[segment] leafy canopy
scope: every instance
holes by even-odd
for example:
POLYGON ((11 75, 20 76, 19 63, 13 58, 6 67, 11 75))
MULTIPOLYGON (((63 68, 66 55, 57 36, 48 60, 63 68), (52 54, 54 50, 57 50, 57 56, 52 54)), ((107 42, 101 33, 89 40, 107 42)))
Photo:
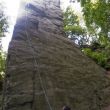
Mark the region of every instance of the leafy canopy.
POLYGON ((7 19, 8 19, 4 12, 4 8, 3 3, 0 3, 0 37, 4 37, 5 36, 5 32, 7 32, 8 27, 8 23, 7 19))
POLYGON ((1 40, 3 36, 4 38, 6 31, 7 33, 8 25, 8 19, 6 15, 5 15, 3 3, 0 2, 0 90, 2 90, 2 85, 3 75, 2 75, 5 71, 5 58, 6 54, 2 51, 2 47, 1 40))
POLYGON ((63 14, 64 26, 64 30, 68 38, 69 38, 79 45, 80 47, 82 45, 84 40, 85 40, 84 36, 85 32, 85 28, 84 30, 79 24, 79 20, 77 15, 76 14, 75 15, 73 10, 69 5, 69 8, 68 6, 66 10, 63 14))
MULTIPOLYGON (((86 25, 87 29, 86 32, 87 32, 89 37, 91 37, 91 43, 87 43, 90 45, 86 48, 82 48, 83 52, 88 56, 92 58, 97 63, 103 67, 107 69, 110 69, 110 38, 108 36, 108 32, 110 32, 110 0, 76 0, 80 2, 83 9, 82 11, 83 13, 84 21, 86 25)), ((71 28, 67 28, 69 32, 69 29, 71 32, 71 28)), ((72 2, 75 0, 69 0, 72 2)), ((88 39, 88 42, 90 42, 90 39, 88 39)), ((78 30, 77 32, 79 33, 78 30)))

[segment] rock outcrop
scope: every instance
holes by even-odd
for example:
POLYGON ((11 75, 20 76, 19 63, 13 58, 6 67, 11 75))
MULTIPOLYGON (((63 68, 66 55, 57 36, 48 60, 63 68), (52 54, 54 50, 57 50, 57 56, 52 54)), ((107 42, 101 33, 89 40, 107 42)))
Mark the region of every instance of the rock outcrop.
POLYGON ((23 1, 19 10, 19 14, 14 30, 12 39, 10 43, 9 48, 7 60, 7 66, 6 77, 4 87, 4 101, 3 110, 61 110, 64 105, 68 105, 74 110, 104 110, 104 108, 110 105, 110 79, 105 75, 105 71, 97 65, 90 59, 86 56, 68 39, 66 39, 63 30, 62 13, 60 7, 59 0, 32 0, 27 3, 23 1))

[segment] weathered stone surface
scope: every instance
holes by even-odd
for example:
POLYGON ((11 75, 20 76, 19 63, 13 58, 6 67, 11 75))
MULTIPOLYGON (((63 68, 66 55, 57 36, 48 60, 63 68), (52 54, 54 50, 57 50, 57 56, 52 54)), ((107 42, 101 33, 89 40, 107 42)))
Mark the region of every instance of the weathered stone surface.
POLYGON ((53 110, 61 110, 65 104, 69 105, 73 110, 103 110, 110 105, 110 79, 105 75, 105 71, 97 65, 86 56, 69 40, 64 37, 62 26, 62 16, 61 11, 59 5, 59 0, 32 0, 27 6, 25 2, 21 5, 18 18, 13 33, 13 37, 9 46, 8 56, 7 61, 7 65, 6 82, 4 92, 5 90, 4 110, 50 110, 44 94, 44 90, 45 90, 47 96, 50 104, 53 110), (25 7, 28 11, 26 14, 25 7), (44 89, 42 87, 43 84, 44 89), (42 83, 41 81, 42 78, 42 83))

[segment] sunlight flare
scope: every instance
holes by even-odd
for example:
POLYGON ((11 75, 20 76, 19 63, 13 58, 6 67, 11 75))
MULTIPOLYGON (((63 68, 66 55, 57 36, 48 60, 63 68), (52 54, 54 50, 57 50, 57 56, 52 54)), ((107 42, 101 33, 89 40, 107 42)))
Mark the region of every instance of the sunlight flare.
MULTIPOLYGON (((14 25, 15 25, 17 16, 19 17, 22 16, 22 12, 19 11, 18 13, 19 5, 21 5, 20 2, 21 0, 2 0, 6 6, 6 12, 9 17, 9 33, 6 34, 6 38, 3 38, 2 41, 3 50, 6 51, 7 51, 9 42, 10 42, 12 36, 14 25)), ((61 5, 62 9, 65 9, 69 4, 69 0, 61 0, 61 5)), ((77 12, 78 10, 78 13, 81 9, 79 4, 75 4, 73 7, 76 11, 77 12)), ((26 2, 30 2, 32 0, 22 0, 22 1, 26 3, 26 2)), ((39 2, 42 2, 42 0, 39 0, 39 2)))
POLYGON ((9 19, 9 31, 10 32, 6 33, 6 37, 3 38, 2 41, 3 50, 6 51, 7 51, 9 42, 10 42, 12 36, 14 25, 16 22, 17 14, 20 2, 20 0, 6 0, 4 1, 3 1, 6 7, 6 14, 8 15, 9 19))

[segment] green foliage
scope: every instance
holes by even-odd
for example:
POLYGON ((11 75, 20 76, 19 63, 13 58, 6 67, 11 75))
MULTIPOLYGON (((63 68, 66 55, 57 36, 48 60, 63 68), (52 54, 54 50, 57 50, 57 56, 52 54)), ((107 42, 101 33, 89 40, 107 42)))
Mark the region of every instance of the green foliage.
POLYGON ((86 31, 79 26, 70 25, 72 26, 67 25, 69 26, 64 27, 64 30, 67 34, 67 32, 71 32, 72 34, 79 35, 83 35, 85 32, 86 31))
POLYGON ((72 39, 72 40, 80 46, 83 45, 83 42, 86 42, 87 38, 86 36, 85 38, 85 29, 82 28, 79 24, 78 16, 74 14, 74 12, 71 7, 67 7, 66 11, 63 13, 64 25, 64 30, 68 38, 72 39))
POLYGON ((0 54, 0 92, 2 89, 3 78, 5 71, 5 63, 6 59, 5 61, 6 57, 6 55, 1 49, 0 54))
POLYGON ((100 33, 98 35, 99 37, 98 42, 100 45, 100 47, 95 50, 96 51, 92 50, 90 51, 85 50, 87 55, 93 59, 100 65, 107 69, 109 68, 110 70, 110 47, 109 49, 110 45, 110 40, 107 35, 110 30, 110 3, 105 0, 97 0, 96 3, 93 3, 91 0, 87 2, 83 5, 83 9, 86 25, 88 28, 89 31, 91 27, 97 35, 97 29, 101 29, 100 33), (87 53, 91 52, 91 55, 87 53), (99 48, 102 47, 104 48, 99 48))
POLYGON ((92 44, 90 48, 84 48, 83 51, 85 54, 91 58, 98 64, 106 69, 110 69, 110 41, 109 43, 107 39, 103 39, 105 40, 102 44, 101 46, 99 42, 99 44, 95 43, 92 44))
POLYGON ((6 55, 5 54, 1 49, 0 54, 0 73, 4 73, 5 69, 5 59, 6 55))
POLYGON ((0 37, 4 37, 5 36, 5 32, 7 32, 8 26, 8 20, 7 22, 8 19, 4 12, 4 8, 3 3, 0 3, 0 37))
POLYGON ((7 32, 8 26, 8 19, 6 15, 5 15, 3 3, 0 2, 0 90, 2 90, 2 89, 3 75, 5 71, 5 57, 6 55, 2 50, 1 38, 4 37, 6 32, 7 32))
POLYGON ((94 60, 96 62, 98 62, 96 63, 102 66, 102 67, 106 67, 107 60, 108 58, 106 53, 104 52, 99 51, 101 52, 98 51, 93 51, 89 48, 85 48, 84 50, 83 48, 83 52, 88 56, 94 60))
POLYGON ((83 11, 83 13, 86 25, 88 28, 88 29, 90 28, 94 28, 92 29, 97 28, 95 29, 101 28, 101 30, 100 34, 103 34, 103 36, 107 37, 107 34, 110 30, 110 1, 108 0, 108 3, 107 0, 95 0, 95 2, 92 1, 94 0, 81 0, 80 2, 82 3, 83 11))
POLYGON ((83 14, 85 23, 86 23, 88 35, 91 36, 92 40, 91 42, 93 42, 87 47, 89 48, 83 48, 83 52, 88 56, 91 58, 97 63, 103 67, 107 69, 110 69, 110 38, 108 38, 108 32, 110 32, 110 0, 78 0, 76 1, 80 2, 83 9, 83 14))
POLYGON ((5 54, 2 50, 1 38, 4 37, 5 33, 6 31, 7 33, 8 25, 8 20, 7 22, 8 19, 6 15, 5 15, 3 3, 0 2, 0 73, 4 72, 5 68, 4 66, 5 60, 5 54))
POLYGON ((70 6, 69 7, 68 6, 66 10, 63 14, 64 26, 64 27, 68 26, 77 25, 79 24, 78 17, 78 16, 74 14, 74 12, 70 6))

